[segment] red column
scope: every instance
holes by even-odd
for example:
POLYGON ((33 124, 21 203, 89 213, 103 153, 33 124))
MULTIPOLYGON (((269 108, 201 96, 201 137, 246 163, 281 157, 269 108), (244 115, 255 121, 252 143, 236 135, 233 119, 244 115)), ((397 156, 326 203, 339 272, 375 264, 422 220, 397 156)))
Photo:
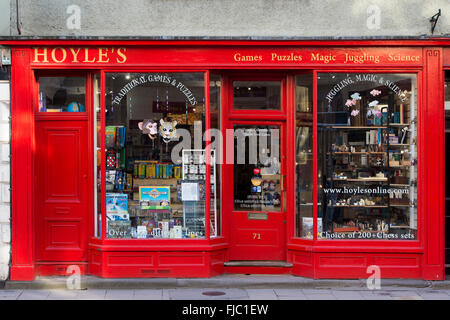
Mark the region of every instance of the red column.
POLYGON ((442 48, 424 48, 424 55, 425 61, 422 92, 423 96, 420 114, 423 123, 419 124, 421 129, 419 135, 423 146, 419 150, 419 168, 423 173, 421 183, 423 187, 419 189, 424 195, 418 199, 424 202, 418 205, 423 209, 419 211, 423 216, 423 226, 424 246, 425 251, 423 263, 423 279, 428 280, 444 280, 444 211, 445 166, 444 123, 443 92, 444 85, 442 58, 442 48))
POLYGON ((12 48, 11 98, 11 179, 12 209, 12 253, 11 280, 33 280, 35 275, 34 252, 34 231, 32 215, 33 192, 32 188, 33 184, 33 177, 32 170, 34 125, 32 107, 31 95, 32 91, 32 76, 30 66, 30 52, 29 48, 12 48))

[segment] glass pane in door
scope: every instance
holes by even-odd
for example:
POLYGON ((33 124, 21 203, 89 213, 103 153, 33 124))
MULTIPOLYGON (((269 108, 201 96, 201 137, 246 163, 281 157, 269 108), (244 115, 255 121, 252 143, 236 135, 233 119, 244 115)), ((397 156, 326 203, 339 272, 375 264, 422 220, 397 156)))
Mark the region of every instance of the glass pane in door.
POLYGON ((233 81, 233 109, 240 110, 280 110, 281 106, 281 81, 233 81))
POLYGON ((280 126, 253 125, 234 125, 234 211, 264 211, 277 212, 281 211, 282 196, 281 187, 282 182, 280 173, 281 169, 280 156, 280 126))

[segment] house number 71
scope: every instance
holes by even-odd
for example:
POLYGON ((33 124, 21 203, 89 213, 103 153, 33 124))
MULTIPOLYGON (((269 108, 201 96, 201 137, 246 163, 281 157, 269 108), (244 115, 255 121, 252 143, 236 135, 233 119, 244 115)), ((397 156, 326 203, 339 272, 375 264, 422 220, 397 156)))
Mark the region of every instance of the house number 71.
POLYGON ((259 233, 253 233, 253 239, 257 239, 260 240, 261 238, 261 234, 259 233))

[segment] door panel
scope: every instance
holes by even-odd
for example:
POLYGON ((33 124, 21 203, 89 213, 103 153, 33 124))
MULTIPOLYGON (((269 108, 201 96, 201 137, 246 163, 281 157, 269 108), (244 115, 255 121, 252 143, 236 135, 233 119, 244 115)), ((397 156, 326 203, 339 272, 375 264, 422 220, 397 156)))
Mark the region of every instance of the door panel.
POLYGON ((229 252, 229 260, 285 260, 286 256, 285 248, 286 242, 285 236, 286 216, 284 204, 284 196, 285 185, 284 172, 285 168, 284 161, 284 124, 246 123, 236 121, 231 124, 234 131, 234 164, 227 166, 233 179, 233 183, 228 186, 229 194, 228 200, 232 209, 231 216, 231 244, 229 252))
POLYGON ((61 262, 74 261, 87 261, 88 221, 87 217, 89 209, 88 202, 89 197, 88 192, 88 157, 87 153, 88 133, 87 121, 66 121, 42 120, 36 122, 36 201, 37 247, 37 260, 61 262))

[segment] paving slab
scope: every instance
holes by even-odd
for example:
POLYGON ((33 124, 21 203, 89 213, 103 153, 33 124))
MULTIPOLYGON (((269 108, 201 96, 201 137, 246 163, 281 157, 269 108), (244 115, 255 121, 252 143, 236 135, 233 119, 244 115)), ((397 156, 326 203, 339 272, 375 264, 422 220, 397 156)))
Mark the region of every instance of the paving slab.
POLYGON ((306 298, 309 300, 336 300, 336 297, 332 295, 334 294, 328 293, 305 293, 306 298))
POLYGON ((211 289, 209 288, 185 288, 187 289, 182 288, 178 289, 169 289, 169 295, 171 300, 224 300, 233 299, 248 298, 248 295, 246 291, 242 289, 218 288, 211 289))
POLYGON ((421 294, 423 295, 419 295, 425 300, 450 300, 450 297, 446 295, 431 295, 421 294))
POLYGON ((163 290, 159 289, 138 289, 134 290, 134 299, 137 300, 161 300, 163 296, 163 290))
POLYGON ((274 289, 275 292, 279 300, 306 300, 307 298, 302 289, 274 289))
POLYGON ((104 300, 106 295, 106 289, 90 289, 86 290, 80 290, 78 293, 78 299, 81 300, 104 300))
POLYGON ((55 290, 50 290, 50 293, 48 297, 46 298, 49 300, 77 300, 79 296, 79 290, 67 290, 61 289, 57 290, 53 289, 55 290))
POLYGON ((393 298, 390 294, 386 292, 382 292, 376 291, 377 292, 371 291, 364 291, 359 293, 366 299, 364 300, 393 300, 393 298))
POLYGON ((169 289, 163 289, 162 292, 162 300, 169 300, 171 299, 169 293, 169 289))
POLYGON ((448 293, 448 291, 438 290, 421 290, 423 291, 418 291, 418 294, 423 298, 426 300, 450 300, 450 296, 448 293))
POLYGON ((399 296, 393 297, 393 300, 424 300, 424 298, 418 295, 413 295, 415 296, 399 296))
POLYGON ((332 294, 339 300, 365 300, 364 296, 359 292, 357 291, 343 291, 339 290, 341 291, 332 291, 332 294))
POLYGON ((246 289, 247 294, 250 300, 277 300, 277 296, 273 289, 246 289))
POLYGON ((105 300, 133 300, 134 298, 134 290, 126 289, 119 289, 115 290, 108 290, 106 291, 105 300))
POLYGON ((305 294, 328 294, 333 290, 326 288, 328 289, 302 289, 302 292, 305 294))
POLYGON ((413 296, 417 296, 418 294, 419 293, 415 290, 392 290, 394 291, 389 291, 389 293, 392 297, 396 297, 413 296))
POLYGON ((50 291, 48 290, 23 290, 21 294, 16 298, 19 300, 46 300, 50 294, 50 291))
POLYGON ((0 288, 0 300, 15 300, 19 297, 22 292, 22 290, 1 290, 0 288))

